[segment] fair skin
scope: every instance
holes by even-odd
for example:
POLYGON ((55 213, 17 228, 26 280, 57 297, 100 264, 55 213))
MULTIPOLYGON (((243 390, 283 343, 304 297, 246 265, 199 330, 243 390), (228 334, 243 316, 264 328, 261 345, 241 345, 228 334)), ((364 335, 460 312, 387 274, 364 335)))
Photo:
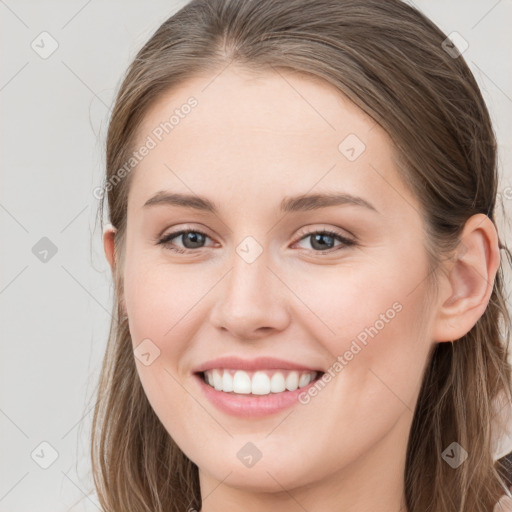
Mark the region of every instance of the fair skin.
MULTIPOLYGON (((232 66, 212 80, 215 75, 192 78, 158 99, 147 113, 138 133, 139 144, 193 94, 199 104, 137 165, 128 197, 123 299, 134 347, 149 337, 161 353, 149 367, 135 361, 143 387, 156 414, 181 449, 198 467, 204 512, 231 510, 284 512, 338 510, 346 512, 405 511, 403 477, 407 440, 428 354, 434 343, 455 340, 468 332, 485 310, 499 261, 496 231, 490 219, 480 214, 469 219, 463 233, 463 248, 439 273, 439 293, 434 299, 427 294, 428 262, 419 203, 401 181, 394 165, 391 141, 381 127, 331 87, 318 81, 284 72, 256 74, 232 66), (234 417, 218 410, 202 394, 192 368, 218 356, 236 355, 247 359, 267 355, 328 370, 338 355, 344 355, 357 335, 376 322, 396 302, 402 308, 313 400, 262 418, 234 417), (350 194, 365 199, 374 209, 351 203, 283 214, 278 210, 284 197, 330 191, 350 194), (217 214, 166 204, 144 207, 144 203, 160 191, 204 196, 219 206, 217 214), (156 242, 167 234, 184 228, 206 232, 203 247, 197 248, 179 235, 171 243, 188 253, 177 253, 156 242), (337 148, 348 134, 355 134, 366 146, 365 152, 351 162, 337 148), (261 245, 262 254, 250 264, 236 253, 237 245, 250 235, 261 245), (324 255, 308 234, 321 232, 326 228, 357 243, 345 246, 336 237, 327 242, 324 255), (263 456, 253 467, 245 467, 236 454, 248 441, 258 447, 263 456)), ((114 271, 114 229, 105 229, 104 250, 114 271)))

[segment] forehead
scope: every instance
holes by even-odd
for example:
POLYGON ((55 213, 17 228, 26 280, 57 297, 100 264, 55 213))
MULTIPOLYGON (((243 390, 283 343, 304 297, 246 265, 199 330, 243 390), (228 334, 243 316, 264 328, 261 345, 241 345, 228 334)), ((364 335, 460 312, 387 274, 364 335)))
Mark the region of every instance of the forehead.
POLYGON ((130 194, 139 207, 150 196, 163 189, 178 189, 182 192, 206 195, 213 187, 216 195, 225 194, 224 200, 242 195, 256 198, 287 195, 303 193, 310 190, 345 189, 350 193, 366 194, 384 202, 383 178, 402 189, 394 169, 393 146, 385 131, 365 113, 329 84, 305 74, 278 70, 260 73, 229 67, 219 74, 199 75, 182 83, 160 97, 146 114, 139 128, 136 149, 151 141, 152 148, 136 167, 130 194))
POLYGON ((197 76, 181 83, 159 97, 146 114, 138 132, 139 140, 175 113, 180 115, 172 129, 190 125, 201 129, 203 135, 207 135, 208 131, 222 129, 215 133, 220 136, 235 128, 238 132, 233 134, 237 140, 242 138, 241 128, 248 130, 264 130, 298 136, 308 135, 313 138, 333 132, 340 136, 346 127, 362 134, 375 126, 375 122, 329 83, 307 74, 276 69, 262 73, 235 67, 229 67, 218 74, 197 76), (197 106, 183 116, 181 112, 190 96, 196 100, 197 106))

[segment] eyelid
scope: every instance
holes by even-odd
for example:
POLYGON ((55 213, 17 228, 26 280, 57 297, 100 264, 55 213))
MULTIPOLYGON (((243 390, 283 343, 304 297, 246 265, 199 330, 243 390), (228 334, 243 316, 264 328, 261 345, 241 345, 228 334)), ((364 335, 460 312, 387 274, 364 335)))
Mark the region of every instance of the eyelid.
POLYGON ((313 228, 309 227, 300 229, 297 235, 296 241, 300 241, 304 236, 311 235, 317 233, 330 233, 348 242, 357 243, 357 237, 347 230, 343 230, 340 228, 323 225, 322 227, 318 228, 313 228))

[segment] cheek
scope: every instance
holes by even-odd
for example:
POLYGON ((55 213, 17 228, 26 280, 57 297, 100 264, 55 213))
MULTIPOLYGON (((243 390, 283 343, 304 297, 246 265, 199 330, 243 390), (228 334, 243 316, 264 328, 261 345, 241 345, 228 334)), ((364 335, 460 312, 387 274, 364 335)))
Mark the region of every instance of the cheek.
POLYGON ((364 340, 364 333, 373 326, 380 332, 386 330, 408 334, 412 331, 417 331, 419 319, 423 318, 427 312, 424 307, 424 280, 427 270, 427 261, 420 258, 414 260, 391 253, 387 259, 383 256, 365 265, 352 264, 313 269, 308 272, 290 272, 285 275, 285 280, 294 284, 294 292, 304 305, 302 315, 296 315, 295 320, 307 319, 309 329, 313 329, 323 340, 351 339, 362 333, 360 338, 364 340), (394 329, 387 328, 393 324, 394 329))
MULTIPOLYGON (((175 333, 189 322, 188 313, 205 292, 201 283, 204 279, 194 280, 192 273, 174 266, 166 265, 142 254, 142 257, 127 258, 125 268, 124 293, 126 308, 130 323, 130 331, 135 345, 143 339, 148 338, 152 340, 162 349, 162 341, 172 339, 175 333)), ((167 347, 174 347, 175 343, 166 342, 167 347)))
MULTIPOLYGON (((185 273, 177 271, 171 272, 170 267, 140 257, 131 259, 127 258, 125 266, 124 293, 137 371, 147 398, 153 410, 171 436, 182 441, 183 446, 193 446, 193 439, 187 440, 187 422, 183 420, 194 403, 184 389, 189 386, 185 380, 185 375, 180 374, 180 361, 190 345, 191 330, 190 325, 191 320, 197 323, 197 308, 192 308, 205 292, 200 284, 192 283, 185 273), (138 356, 149 352, 149 362, 138 356)), ((186 453, 193 458, 195 454, 186 453)))
POLYGON ((427 355, 432 343, 428 336, 429 318, 428 305, 425 301, 427 262, 426 257, 409 258, 405 253, 379 258, 374 265, 333 268, 316 273, 312 272, 302 281, 297 293, 308 307, 309 312, 303 308, 302 314, 296 311, 295 320, 302 323, 303 330, 313 333, 313 338, 324 347, 332 359, 331 371, 336 375, 343 373, 344 377, 336 380, 336 387, 340 386, 340 395, 360 396, 363 389, 367 390, 365 406, 374 407, 391 392, 395 392, 406 404, 413 401, 427 355))

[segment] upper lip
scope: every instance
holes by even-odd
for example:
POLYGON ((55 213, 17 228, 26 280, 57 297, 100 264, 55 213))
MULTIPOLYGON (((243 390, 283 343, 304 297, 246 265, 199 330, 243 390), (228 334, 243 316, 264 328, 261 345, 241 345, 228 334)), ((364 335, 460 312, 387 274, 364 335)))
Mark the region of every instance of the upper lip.
POLYGON ((220 357, 201 364, 193 369, 193 373, 198 373, 213 369, 225 368, 230 369, 237 369, 249 371, 271 369, 284 369, 291 370, 314 371, 318 371, 323 372, 323 370, 305 365, 271 357, 260 357, 253 359, 243 359, 236 357, 220 357))

